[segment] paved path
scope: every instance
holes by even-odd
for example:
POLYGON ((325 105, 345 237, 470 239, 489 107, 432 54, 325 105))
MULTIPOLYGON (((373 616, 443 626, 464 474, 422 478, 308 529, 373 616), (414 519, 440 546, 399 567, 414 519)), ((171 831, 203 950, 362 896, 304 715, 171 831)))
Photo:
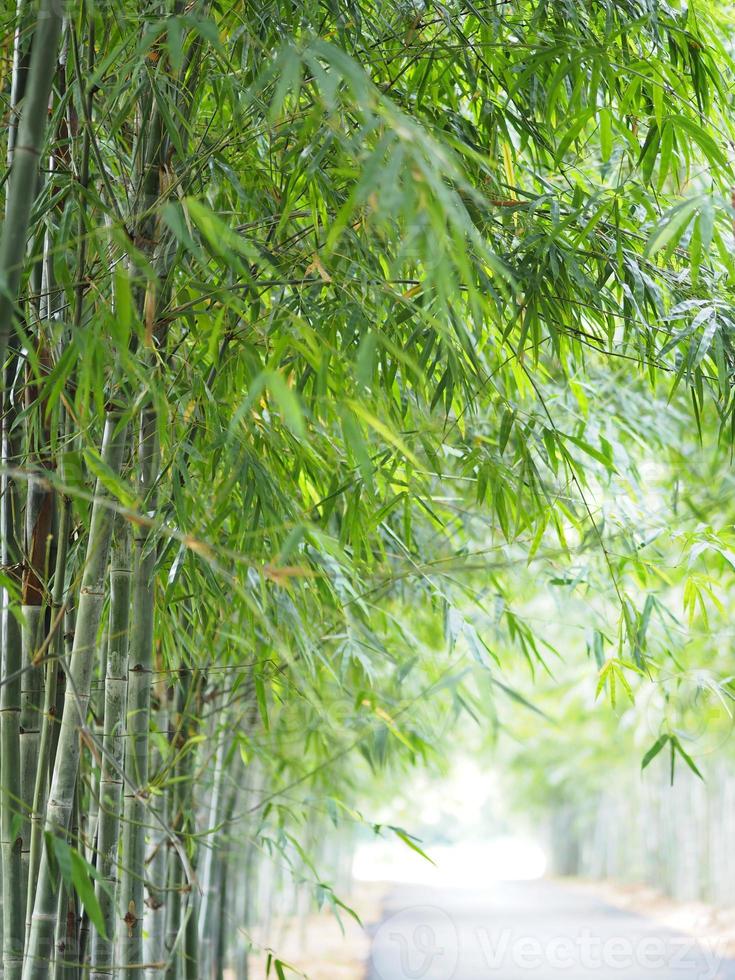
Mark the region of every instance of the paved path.
POLYGON ((368 980, 563 980, 578 980, 584 976, 596 980, 735 980, 735 963, 648 919, 610 906, 582 890, 554 882, 494 883, 473 891, 400 886, 386 899, 383 920, 374 928, 368 980))

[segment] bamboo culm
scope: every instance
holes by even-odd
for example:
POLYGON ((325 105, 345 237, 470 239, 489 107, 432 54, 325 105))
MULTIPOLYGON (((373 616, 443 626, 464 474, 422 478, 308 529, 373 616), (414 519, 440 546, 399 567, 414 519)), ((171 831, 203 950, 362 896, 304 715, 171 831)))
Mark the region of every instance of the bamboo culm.
MULTIPOLYGON (((97 638, 104 598, 104 590, 113 518, 105 485, 97 479, 71 656, 67 674, 67 687, 44 829, 49 838, 65 837, 69 827, 80 758, 80 730, 85 728, 97 638)), ((27 953, 23 970, 23 980, 45 980, 54 933, 56 917, 55 882, 47 846, 42 853, 27 953)), ((102 450, 103 463, 114 473, 120 473, 125 443, 125 428, 116 412, 107 415, 102 450)))
POLYGON ((0 239, 0 364, 4 363, 11 331, 15 303, 21 279, 31 210, 37 187, 40 155, 45 137, 51 88, 57 64, 57 54, 62 23, 62 6, 58 0, 41 0, 34 33, 29 71, 13 155, 4 222, 0 239))
POLYGON ((53 654, 47 659, 41 732, 31 818, 31 833, 26 912, 26 931, 30 934, 30 922, 41 851, 43 823, 43 814, 45 810, 54 730, 57 722, 57 681, 64 650, 63 621, 63 603, 65 588, 65 577, 71 514, 69 498, 59 496, 59 516, 57 530, 57 550, 51 600, 51 628, 55 630, 51 647, 53 654))
MULTIPOLYGON (((168 848, 168 838, 164 832, 154 841, 148 852, 147 864, 148 870, 146 886, 148 894, 147 903, 147 926, 144 937, 144 946, 145 974, 146 980, 159 980, 162 962, 164 957, 166 898, 166 876, 168 848)), ((158 694, 158 706, 156 714, 156 726, 159 733, 166 733, 168 729, 168 699, 166 695, 167 685, 161 685, 158 694)), ((155 772, 165 762, 159 747, 154 746, 150 763, 155 772)), ((164 824, 168 826, 168 794, 163 794, 161 805, 161 817, 164 824)))
MULTIPOLYGON (((0 689, 0 757, 2 764, 2 795, 0 799, 0 831, 2 852, 3 926, 3 956, 4 980, 18 980, 22 970, 24 946, 24 909, 22 899, 22 802, 19 726, 21 707, 21 683, 22 643, 20 623, 11 604, 16 599, 4 588, 2 626, 3 656, 3 683, 0 689)), ((19 588, 21 525, 17 484, 11 473, 5 472, 2 483, 2 562, 19 588)), ((3 461, 12 466, 19 451, 18 430, 13 428, 13 412, 6 412, 3 425, 3 461)), ((6 389, 5 406, 9 402, 6 389)))
MULTIPOLYGON (((173 848, 169 848, 168 863, 165 948, 166 958, 165 980, 181 980, 182 949, 183 945, 182 914, 185 909, 183 900, 184 878, 182 866, 173 848)), ((172 720, 170 739, 174 757, 173 776, 171 824, 173 831, 180 836, 183 828, 184 772, 184 754, 182 750, 185 740, 185 713, 187 709, 187 687, 180 680, 175 689, 175 710, 172 720)))
POLYGON ((127 702, 128 640, 131 582, 130 530, 126 521, 117 521, 110 568, 110 603, 105 691, 102 766, 100 785, 99 821, 97 849, 97 869, 100 874, 95 887, 105 929, 105 936, 95 929, 92 935, 90 980, 100 980, 113 976, 114 947, 112 939, 115 933, 115 897, 118 881, 118 850, 124 754, 125 715, 127 702))
MULTIPOLYGON (((121 908, 124 923, 121 929, 120 960, 128 978, 143 976, 143 926, 146 841, 145 836, 145 815, 148 778, 151 684, 153 657, 154 598, 156 555, 155 544, 146 526, 138 524, 135 539, 135 556, 132 588, 133 598, 133 612, 130 634, 125 765, 124 821, 122 840, 121 908)), ((155 486, 158 470, 158 440, 154 410, 148 408, 143 411, 140 426, 139 459, 142 488, 146 509, 152 511, 155 507, 155 486)))

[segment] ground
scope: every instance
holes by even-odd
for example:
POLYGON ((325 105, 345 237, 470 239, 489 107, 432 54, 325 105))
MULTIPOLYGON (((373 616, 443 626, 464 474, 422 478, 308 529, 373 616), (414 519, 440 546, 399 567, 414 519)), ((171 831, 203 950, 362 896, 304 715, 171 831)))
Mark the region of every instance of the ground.
MULTIPOLYGON (((357 885, 348 902, 362 918, 364 930, 348 916, 342 916, 342 928, 328 911, 309 916, 305 921, 286 916, 272 924, 271 946, 281 959, 313 980, 479 980, 494 977, 504 980, 573 978, 592 975, 598 980, 735 980, 735 909, 718 910, 700 903, 676 903, 644 887, 568 880, 502 884, 494 883, 468 890, 374 883, 357 885)), ((265 955, 252 957, 251 977, 265 977, 265 955)))

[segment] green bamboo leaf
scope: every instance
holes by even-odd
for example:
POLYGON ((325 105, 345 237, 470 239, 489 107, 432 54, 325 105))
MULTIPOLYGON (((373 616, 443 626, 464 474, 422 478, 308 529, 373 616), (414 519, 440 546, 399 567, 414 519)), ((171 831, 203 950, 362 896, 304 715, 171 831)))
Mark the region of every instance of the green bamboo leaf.
POLYGON ((675 247, 689 224, 698 206, 698 202, 695 198, 671 209, 664 218, 652 235, 645 249, 645 254, 652 256, 664 249, 675 247))
POLYGON ((572 125, 566 132, 559 142, 554 157, 554 163, 557 167, 561 162, 566 152, 571 145, 577 138, 588 123, 595 113, 595 108, 589 108, 582 112, 572 125))
POLYGON ((103 938, 107 938, 102 912, 92 883, 89 871, 90 867, 83 857, 74 849, 70 849, 71 861, 71 876, 74 887, 93 925, 103 938))
POLYGON ((696 776, 704 781, 704 777, 689 754, 684 749, 679 739, 675 736, 671 736, 671 742, 672 748, 685 762, 689 768, 696 776))
POLYGON ((565 440, 575 445, 588 455, 604 465, 610 472, 617 472, 611 459, 604 453, 592 446, 584 440, 569 434, 561 434, 565 440))
POLYGON ((506 409, 503 414, 499 431, 498 444, 499 452, 503 454, 507 445, 515 418, 515 411, 512 409, 506 409))
POLYGON ((265 687, 262 676, 258 672, 254 679, 255 692, 260 716, 266 731, 269 730, 270 726, 265 687))
POLYGON ((659 152, 659 174, 657 188, 659 192, 663 190, 667 179, 674 171, 675 161, 673 155, 674 129, 667 119, 662 129, 659 152))
POLYGON ((670 740, 671 736, 666 734, 659 737, 644 755, 641 764, 641 769, 645 769, 662 750, 670 740))
POLYGON ((264 382, 275 399, 286 423, 297 436, 301 438, 305 437, 306 431, 303 412, 297 395, 286 383, 281 374, 276 371, 270 370, 263 373, 264 382))
POLYGON ((725 169, 730 169, 727 157, 712 135, 696 122, 688 117, 680 114, 669 117, 672 124, 682 130, 699 145, 707 157, 709 161, 725 169))
POLYGON ((417 839, 404 830, 396 826, 388 825, 389 829, 405 844, 412 850, 418 854, 424 859, 433 865, 437 865, 423 850, 419 845, 417 839))
POLYGON ((345 404, 371 428, 384 438, 389 444, 393 446, 410 462, 415 466, 420 468, 420 464, 417 458, 408 447, 401 436, 394 432, 383 422, 375 416, 360 402, 353 400, 347 400, 345 404))
POLYGON ((112 468, 106 465, 103 459, 96 450, 89 448, 84 451, 84 460, 89 470, 100 482, 110 494, 126 508, 135 509, 138 503, 137 499, 131 492, 130 488, 112 468))
POLYGON ((713 339, 719 327, 718 319, 715 311, 712 311, 712 315, 707 319, 698 342, 690 365, 691 369, 698 367, 702 362, 708 353, 712 344, 713 339))

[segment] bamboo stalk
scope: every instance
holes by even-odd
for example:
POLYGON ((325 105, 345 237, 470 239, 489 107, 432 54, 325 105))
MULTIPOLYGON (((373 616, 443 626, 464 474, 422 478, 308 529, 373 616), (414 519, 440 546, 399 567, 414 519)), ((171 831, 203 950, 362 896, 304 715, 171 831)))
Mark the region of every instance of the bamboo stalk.
MULTIPOLYGON (((44 666, 35 662, 35 653, 40 645, 45 627, 47 576, 52 539, 52 527, 54 496, 44 475, 32 472, 28 479, 25 515, 25 539, 22 590, 22 648, 23 670, 21 689, 20 744, 21 758, 21 775, 25 816, 22 857, 26 881, 30 849, 30 823, 38 764, 41 733, 44 666)), ((48 469, 50 462, 48 453, 49 433, 43 420, 45 405, 42 400, 37 406, 39 432, 34 432, 32 423, 28 424, 37 401, 36 387, 27 380, 25 392, 27 435, 26 457, 29 463, 48 469), (30 442, 38 440, 38 445, 31 449, 30 442)), ((45 360, 44 352, 39 349, 40 360, 45 360)))
MULTIPOLYGON (((40 731, 34 777, 28 781, 33 790, 30 818, 31 824, 28 858, 26 910, 26 939, 30 929, 30 920, 40 857, 43 820, 54 754, 59 714, 57 710, 58 682, 64 648, 63 605, 71 514, 69 497, 52 493, 45 480, 35 475, 29 480, 26 516, 26 556, 28 564, 24 574, 23 599, 27 609, 26 626, 36 617, 38 621, 39 640, 44 627, 46 570, 54 558, 54 574, 51 598, 50 627, 56 631, 50 645, 51 655, 37 668, 43 671, 43 704, 40 716, 40 731), (54 538, 49 538, 53 508, 57 511, 54 538), (47 549, 44 542, 48 537, 54 549, 47 549)), ((42 290, 39 315, 49 326, 58 321, 61 292, 56 285, 52 255, 52 230, 47 228, 44 237, 42 271, 42 290)), ((26 390, 26 406, 30 413, 35 408, 41 433, 36 458, 43 466, 51 467, 50 434, 45 401, 36 408, 35 403, 38 393, 35 385, 29 384, 26 390)), ((56 154, 50 153, 48 163, 51 182, 58 166, 56 154)), ((66 414, 62 411, 58 430, 68 436, 69 427, 66 414)), ((47 342, 39 345, 44 365, 50 360, 47 342)), ((66 475, 63 453, 58 466, 63 483, 66 475)), ((59 77, 63 89, 64 79, 63 65, 59 77)), ((30 768, 31 758, 26 758, 26 767, 30 768)), ((34 656, 33 643, 29 654, 34 656)))
MULTIPOLYGON (((154 848, 153 854, 149 860, 147 880, 148 898, 147 928, 144 942, 145 980, 158 980, 161 974, 161 966, 165 957, 166 896, 166 877, 168 846, 167 836, 161 835, 154 848)), ((164 798, 164 806, 167 801, 167 794, 164 798)))
POLYGON ((128 523, 120 520, 117 524, 110 568, 110 605, 108 650, 105 691, 102 769, 100 784, 100 812, 97 851, 97 867, 100 875, 95 888, 105 928, 105 936, 94 930, 91 947, 91 980, 113 976, 115 920, 115 897, 118 880, 118 847, 122 785, 121 774, 124 757, 124 733, 127 696, 129 624, 131 577, 130 532, 128 523))
POLYGON ((65 496, 59 496, 59 516, 57 530, 57 547, 51 606, 52 618, 51 626, 56 629, 52 647, 53 654, 47 660, 42 723, 32 810, 28 884, 26 907, 26 931, 30 934, 30 922, 40 859, 44 811, 46 803, 54 729, 57 723, 57 680, 64 647, 63 624, 63 605, 67 551, 71 516, 69 499, 65 496))
MULTIPOLYGON (((79 729, 85 727, 94 659, 95 645, 103 605, 105 579, 112 527, 112 513, 107 504, 108 495, 102 480, 97 480, 71 658, 68 671, 68 688, 65 700, 53 777, 44 830, 49 836, 64 835, 69 826, 80 757, 79 729)), ((39 872, 27 954, 23 970, 23 980, 43 980, 46 974, 46 960, 50 951, 56 917, 56 904, 54 900, 54 879, 47 849, 43 850, 39 872)), ((120 471, 125 443, 125 427, 116 413, 109 413, 106 421, 102 452, 103 461, 115 474, 120 471)))
POLYGON ((34 663, 35 652, 40 644, 44 610, 42 606, 29 606, 23 605, 23 622, 21 631, 22 665, 20 732, 21 798, 23 818, 21 829, 21 860, 24 888, 29 879, 31 836, 31 820, 35 783, 38 770, 42 709, 41 705, 42 691, 41 680, 43 668, 34 663))
MULTIPOLYGON (((181 863, 171 847, 169 851, 167 886, 165 951, 167 959, 164 980, 180 980, 181 974, 182 946, 182 923, 184 878, 181 863)), ((186 708, 186 691, 181 681, 176 685, 175 694, 176 706, 170 738, 174 758, 173 771, 173 785, 171 795, 171 826, 175 833, 180 834, 183 824, 184 774, 182 749, 185 741, 184 724, 184 715, 186 708)))
POLYGON ((10 116, 8 124, 7 151, 8 166, 12 164, 13 154, 18 128, 19 119, 18 108, 24 94, 28 67, 28 59, 27 40, 26 33, 28 9, 28 0, 17 0, 13 44, 13 58, 10 103, 10 116))
MULTIPOLYGON (((225 928, 225 918, 230 915, 229 908, 230 892, 232 891, 229 873, 230 863, 227 855, 219 855, 218 891, 215 901, 216 918, 215 923, 215 933, 216 943, 213 947, 214 951, 210 976, 214 980, 223 980, 225 964, 228 950, 227 938, 228 934, 225 928)), ((246 975, 240 974, 241 980, 247 980, 246 975)), ((246 957, 245 974, 247 973, 247 959, 246 957)))
MULTIPOLYGON (((22 693, 22 682, 19 673, 22 661, 22 642, 21 629, 10 606, 11 594, 4 587, 2 607, 2 652, 3 684, 0 690, 0 838, 3 903, 3 976, 11 980, 21 976, 24 939, 24 929, 18 896, 23 886, 22 859, 21 854, 23 843, 19 833, 18 820, 22 789, 19 730, 22 693)), ((17 0, 15 18, 7 148, 7 166, 12 170, 19 119, 18 110, 25 92, 27 77, 27 0, 17 0)), ((19 583, 20 553, 20 515, 15 480, 5 471, 2 478, 1 531, 2 566, 19 583)), ((18 453, 18 435, 12 429, 15 412, 8 396, 4 363, 7 341, 0 358, 0 375, 5 393, 3 398, 2 457, 4 466, 13 465, 18 453)), ((2 331, 12 312, 9 307, 0 325, 2 331)), ((25 253, 24 247, 12 260, 20 264, 25 253)), ((14 361, 7 370, 11 379, 16 370, 14 361)), ((9 199, 6 203, 6 216, 10 205, 9 199)), ((6 300, 0 294, 0 304, 6 300)), ((11 295, 16 296, 17 286, 11 295)))
MULTIPOLYGON (((56 925, 55 946, 55 954, 53 962, 53 980, 78 980, 79 948, 79 912, 78 897, 74 888, 64 882, 60 882, 58 912, 56 925)), ((71 843, 79 850, 80 785, 78 781, 75 792, 69 836, 71 843)))
MULTIPOLYGON (((125 928, 122 933, 120 947, 121 964, 130 977, 142 976, 145 861, 145 798, 148 783, 151 682, 152 677, 156 549, 148 526, 137 525, 135 537, 135 560, 133 584, 133 611, 130 635, 125 765, 124 824, 122 843, 121 907, 124 911, 125 928)), ((158 440, 155 413, 149 408, 143 411, 140 428, 139 453, 142 490, 148 511, 155 509, 155 485, 158 473, 158 440)))
POLYGON ((198 939, 198 919, 199 895, 198 891, 191 889, 187 894, 185 930, 184 940, 183 973, 184 980, 199 980, 200 976, 199 946, 198 939))
MULTIPOLYGON (((84 842, 87 860, 92 866, 96 864, 102 760, 94 757, 91 771, 88 778, 89 790, 89 802, 84 814, 82 824, 82 838, 84 842)), ((90 704, 90 712, 94 727, 95 742, 99 746, 103 745, 104 733, 104 704, 108 654, 109 630, 103 626, 98 646, 98 667, 91 691, 90 704)))
POLYGON ((224 772, 225 743, 225 730, 222 726, 217 736, 214 774, 207 820, 207 844, 203 851, 200 879, 202 892, 197 919, 202 975, 211 977, 216 956, 218 940, 216 929, 215 917, 218 910, 215 892, 221 858, 213 831, 220 821, 223 796, 222 788, 224 772))
POLYGON ((53 956, 49 964, 49 970, 52 980, 61 980, 62 966, 66 949, 66 940, 67 918, 69 906, 69 888, 61 881, 58 892, 56 925, 53 956))
MULTIPOLYGON (((146 884, 148 895, 147 929, 144 938, 144 958, 146 965, 145 972, 146 980, 159 980, 164 954, 166 902, 167 837, 164 832, 153 845, 152 854, 149 850, 147 880, 146 884)), ((157 729, 159 733, 168 733, 168 685, 160 683, 158 692, 157 729)), ((161 750, 154 746, 151 763, 154 770, 160 767, 164 761, 161 750)), ((168 794, 164 793, 161 800, 162 821, 167 824, 168 794)))
POLYGON ((15 302, 20 284, 26 248, 26 241, 31 211, 37 185, 39 159, 46 131, 49 98, 57 61, 57 52, 62 23, 62 8, 58 0, 41 0, 33 40, 27 83, 13 156, 4 223, 0 237, 0 365, 4 362, 11 331, 15 302))
MULTIPOLYGON (((24 947, 23 884, 21 855, 22 797, 19 722, 21 710, 21 688, 22 642, 20 625, 12 606, 13 601, 8 589, 3 589, 2 633, 4 673, 0 696, 0 757, 2 761, 2 795, 0 799, 0 831, 2 851, 3 923, 3 956, 4 980, 17 980, 21 973, 24 947)), ((20 513, 15 479, 5 470, 2 479, 2 565, 20 588, 20 513)), ((19 449, 17 429, 12 428, 13 413, 5 412, 3 423, 3 464, 13 466, 19 449)), ((9 408, 6 385, 5 407, 9 408)))

